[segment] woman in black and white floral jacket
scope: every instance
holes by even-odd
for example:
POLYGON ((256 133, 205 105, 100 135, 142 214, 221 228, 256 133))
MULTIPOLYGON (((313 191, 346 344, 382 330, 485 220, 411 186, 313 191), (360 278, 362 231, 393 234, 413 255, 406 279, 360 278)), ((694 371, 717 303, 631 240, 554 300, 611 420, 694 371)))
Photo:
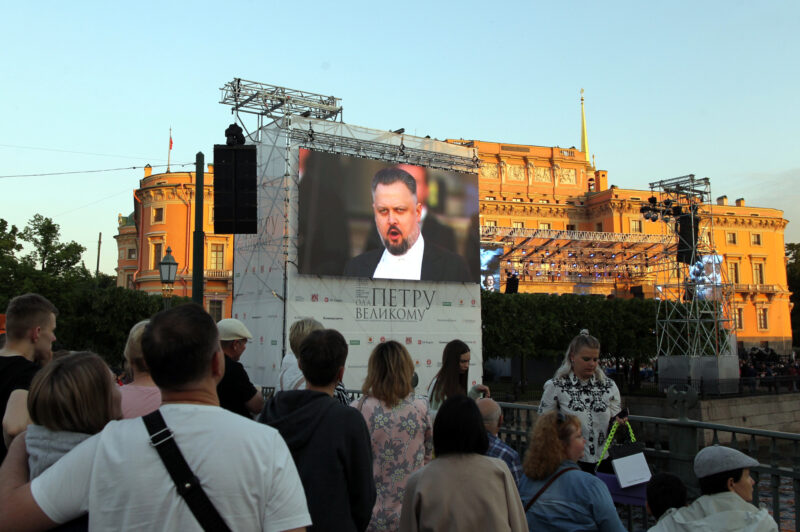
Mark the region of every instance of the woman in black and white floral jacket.
POLYGON ((545 383, 543 393, 538 411, 541 414, 555 410, 578 417, 581 422, 583 435, 586 440, 583 458, 577 463, 586 471, 593 472, 602 451, 612 418, 625 423, 628 409, 622 410, 619 390, 613 380, 606 377, 599 365, 600 342, 586 330, 582 330, 570 343, 565 355, 563 363, 552 378, 545 383))

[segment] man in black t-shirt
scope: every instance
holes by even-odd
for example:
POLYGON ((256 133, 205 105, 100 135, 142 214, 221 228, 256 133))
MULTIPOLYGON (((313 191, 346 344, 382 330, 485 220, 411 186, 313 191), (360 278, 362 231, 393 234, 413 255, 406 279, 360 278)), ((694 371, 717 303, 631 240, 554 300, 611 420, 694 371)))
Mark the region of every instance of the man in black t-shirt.
POLYGON ((217 323, 221 346, 225 354, 225 375, 216 387, 221 407, 250 418, 261 411, 263 404, 262 391, 252 384, 242 364, 238 362, 246 348, 248 341, 252 339, 252 335, 243 323, 235 319, 223 319, 217 323))
POLYGON ((58 312, 55 306, 41 295, 30 293, 13 298, 9 303, 6 313, 6 343, 0 351, 0 413, 2 417, 3 440, 0 444, 0 462, 4 459, 7 446, 16 435, 24 431, 30 422, 27 406, 27 398, 31 380, 42 364, 46 364, 52 357, 52 344, 55 340, 56 316, 58 312))

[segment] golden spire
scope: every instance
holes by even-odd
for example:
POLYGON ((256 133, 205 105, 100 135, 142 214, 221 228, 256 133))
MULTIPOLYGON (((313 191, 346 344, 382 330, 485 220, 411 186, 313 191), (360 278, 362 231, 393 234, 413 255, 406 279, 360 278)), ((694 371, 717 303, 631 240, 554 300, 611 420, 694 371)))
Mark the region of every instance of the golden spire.
POLYGON ((584 89, 582 88, 580 92, 581 96, 581 151, 584 152, 586 162, 590 162, 587 132, 584 105, 584 89))

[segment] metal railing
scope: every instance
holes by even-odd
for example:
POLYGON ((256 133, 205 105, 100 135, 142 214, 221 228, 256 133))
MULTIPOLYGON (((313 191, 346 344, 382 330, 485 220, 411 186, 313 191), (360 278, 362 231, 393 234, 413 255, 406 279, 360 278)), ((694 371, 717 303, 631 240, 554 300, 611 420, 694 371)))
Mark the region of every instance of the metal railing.
MULTIPOLYGON (((693 472, 693 459, 706 441, 738 449, 759 460, 760 465, 751 469, 751 475, 754 480, 753 503, 766 505, 780 529, 800 531, 800 522, 795 507, 795 501, 800 501, 800 434, 754 429, 690 420, 685 418, 673 419, 631 415, 629 419, 638 440, 646 443, 645 455, 654 472, 670 472, 680 477, 686 485, 690 498, 694 499, 700 495, 699 487, 693 472)), ((529 434, 538 417, 538 405, 499 402, 505 420, 498 436, 523 457, 529 446, 529 434)), ((630 530, 636 526, 646 528, 652 523, 643 506, 635 509, 628 505, 619 508, 630 530)), ((361 390, 346 390, 353 401, 361 395, 361 390)), ((684 405, 681 415, 687 410, 684 405)))
MULTIPOLYGON (((760 465, 751 470, 751 475, 755 481, 753 500, 755 504, 765 504, 781 528, 781 523, 789 524, 790 529, 800 532, 800 521, 796 513, 794 501, 800 500, 800 434, 744 428, 684 419, 669 419, 631 415, 629 419, 639 440, 646 443, 646 457, 655 472, 668 472, 678 475, 687 486, 691 498, 701 495, 693 471, 693 459, 705 441, 729 446, 745 452, 759 460, 760 465)), ((512 403, 500 403, 504 416, 504 426, 500 431, 500 437, 523 457, 528 447, 528 436, 537 416, 537 406, 512 403)), ((634 524, 634 510, 629 507, 624 509, 629 528, 634 524)), ((647 517, 642 508, 639 524, 647 525, 647 517)))

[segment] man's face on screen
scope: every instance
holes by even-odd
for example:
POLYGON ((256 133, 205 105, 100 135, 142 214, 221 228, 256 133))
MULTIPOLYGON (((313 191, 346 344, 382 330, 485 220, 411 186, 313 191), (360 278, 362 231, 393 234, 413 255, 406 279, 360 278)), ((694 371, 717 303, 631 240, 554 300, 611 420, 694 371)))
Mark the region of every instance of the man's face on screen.
POLYGON ((421 212, 421 205, 417 202, 417 198, 404 183, 398 181, 388 185, 378 184, 373 194, 373 206, 376 225, 382 241, 386 249, 393 255, 403 255, 412 247, 419 237, 420 231, 419 227, 421 212))

